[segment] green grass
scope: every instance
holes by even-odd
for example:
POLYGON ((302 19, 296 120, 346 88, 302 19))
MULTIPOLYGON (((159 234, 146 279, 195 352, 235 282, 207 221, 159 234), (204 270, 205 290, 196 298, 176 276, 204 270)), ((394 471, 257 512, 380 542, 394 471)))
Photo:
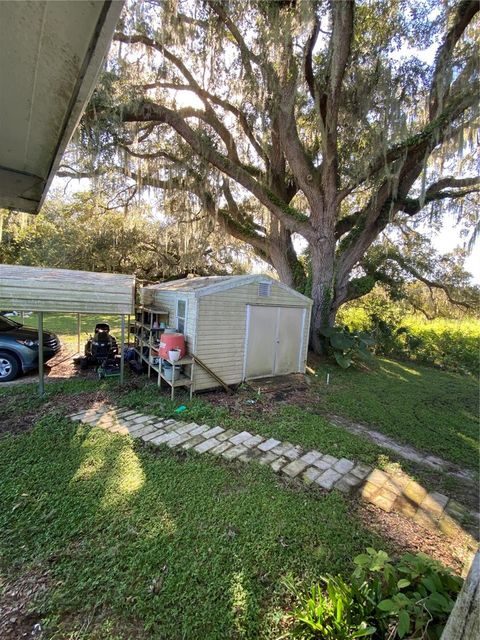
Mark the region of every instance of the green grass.
POLYGON ((456 464, 474 469, 478 468, 479 455, 477 385, 473 378, 411 363, 403 363, 378 358, 377 366, 368 372, 355 369, 343 370, 339 368, 325 365, 318 368, 318 394, 325 413, 332 412, 370 425, 401 442, 409 444, 427 453, 432 453, 456 464), (326 386, 326 372, 330 372, 330 384, 326 386))
MULTIPOLYGON (((77 318, 76 314, 60 313, 44 313, 44 328, 59 335, 63 344, 68 347, 76 350, 77 342, 77 318)), ((80 327, 81 331, 80 340, 81 349, 88 338, 93 332, 96 323, 103 322, 108 322, 115 337, 120 338, 120 327, 121 321, 120 316, 110 316, 80 315, 80 327)), ((24 318, 17 317, 11 319, 33 328, 38 328, 38 321, 36 313, 24 318)))
POLYGON ((179 458, 170 451, 154 451, 133 443, 131 439, 75 424, 57 414, 40 420, 33 432, 0 440, 0 543, 1 571, 5 577, 48 568, 50 572, 50 589, 38 606, 47 624, 47 637, 70 638, 128 638, 126 630, 114 636, 106 629, 146 628, 146 637, 176 639, 276 638, 288 599, 281 582, 288 573, 307 584, 324 572, 349 573, 354 555, 369 545, 388 548, 384 541, 362 526, 344 498, 336 492, 326 495, 281 487, 271 471, 252 465, 221 464, 217 459, 190 454, 179 458), (84 622, 94 616, 89 629, 84 622))

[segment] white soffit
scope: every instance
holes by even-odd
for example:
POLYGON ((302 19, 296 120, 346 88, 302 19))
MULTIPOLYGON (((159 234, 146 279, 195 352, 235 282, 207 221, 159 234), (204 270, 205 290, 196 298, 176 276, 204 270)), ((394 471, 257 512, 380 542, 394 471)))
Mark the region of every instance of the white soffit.
POLYGON ((0 208, 14 209, 31 213, 38 213, 66 148, 93 90, 104 59, 108 51, 115 27, 124 4, 123 0, 85 0, 81 1, 61 0, 30 0, 26 1, 0 1, 0 208))

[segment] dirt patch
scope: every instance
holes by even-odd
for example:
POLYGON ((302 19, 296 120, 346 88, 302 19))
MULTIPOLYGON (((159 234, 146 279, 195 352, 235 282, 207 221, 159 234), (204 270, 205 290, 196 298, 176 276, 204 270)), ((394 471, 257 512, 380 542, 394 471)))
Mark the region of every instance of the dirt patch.
POLYGON ((46 606, 46 599, 54 584, 49 572, 37 569, 8 580, 0 585, 0 639, 5 640, 19 640, 27 638, 31 640, 43 640, 55 632, 55 637, 66 638, 82 637, 87 636, 93 640, 101 640, 107 637, 126 638, 133 640, 146 640, 152 636, 144 631, 142 623, 120 619, 109 611, 93 609, 91 612, 80 615, 64 615, 54 628, 46 627, 43 621, 49 613, 46 606))
POLYGON ((425 529, 412 520, 394 512, 388 513, 369 503, 362 501, 353 506, 355 513, 366 527, 375 531, 384 538, 390 541, 398 550, 399 554, 406 552, 416 553, 421 552, 425 553, 449 567, 458 575, 462 575, 465 563, 468 563, 474 551, 472 547, 472 540, 466 533, 464 538, 452 540, 440 533, 425 529))
POLYGON ((249 417, 253 418, 276 413, 281 405, 296 405, 305 408, 315 403, 316 399, 311 392, 307 377, 301 374, 292 374, 292 375, 250 382, 240 385, 231 396, 224 391, 216 390, 200 394, 201 398, 212 405, 228 409, 230 415, 234 417, 249 417))
POLYGON ((48 571, 32 570, 3 584, 0 593, 0 637, 4 640, 18 640, 22 638, 31 638, 40 639, 45 637, 41 620, 45 613, 42 609, 42 604, 51 585, 51 581, 48 571))
POLYGON ((16 398, 12 398, 9 402, 5 402, 3 407, 0 410, 0 434, 20 434, 30 430, 38 420, 47 415, 54 413, 61 413, 67 415, 81 410, 86 406, 94 405, 95 407, 109 402, 109 396, 107 392, 100 389, 97 391, 75 394, 57 394, 54 399, 43 403, 17 415, 13 410, 16 398))
MULTIPOLYGON (((61 350, 57 355, 45 364, 44 372, 45 374, 44 379, 46 383, 74 378, 83 379, 95 379, 96 375, 94 368, 83 370, 73 362, 73 358, 75 354, 70 352, 61 350)), ((18 377, 12 381, 2 383, 2 388, 17 387, 25 384, 38 383, 39 377, 37 371, 32 371, 18 377)))

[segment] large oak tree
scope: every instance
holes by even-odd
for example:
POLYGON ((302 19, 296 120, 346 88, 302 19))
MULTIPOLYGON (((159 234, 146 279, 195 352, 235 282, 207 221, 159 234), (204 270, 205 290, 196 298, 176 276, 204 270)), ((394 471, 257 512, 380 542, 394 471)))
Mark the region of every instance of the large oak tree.
POLYGON ((471 198, 480 181, 470 169, 476 112, 478 83, 477 2, 470 0, 441 4, 428 0, 322 1, 318 0, 209 0, 203 1, 155 0, 130 4, 116 34, 108 69, 82 124, 82 144, 94 148, 93 160, 82 168, 86 175, 110 168, 141 186, 188 193, 225 232, 250 245, 257 255, 275 268, 282 281, 302 289, 309 271, 313 301, 312 340, 314 348, 320 349, 319 328, 333 323, 339 306, 371 290, 385 261, 393 261, 417 278, 418 274, 399 249, 372 253, 382 234, 393 226, 408 235, 409 225, 429 209, 439 216, 439 203, 471 198), (308 259, 300 260, 294 244, 295 236, 303 239, 308 259))

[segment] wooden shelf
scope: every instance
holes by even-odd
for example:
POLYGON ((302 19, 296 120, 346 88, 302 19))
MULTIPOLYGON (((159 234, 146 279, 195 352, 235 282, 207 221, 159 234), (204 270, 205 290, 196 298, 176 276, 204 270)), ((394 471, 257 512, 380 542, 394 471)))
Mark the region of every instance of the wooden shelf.
MULTIPOLYGON (((164 361, 173 366, 175 366, 192 365, 194 362, 193 358, 187 355, 182 358, 176 361, 172 361, 167 358, 160 358, 164 361)), ((158 354, 158 349, 152 346, 152 350, 157 352, 158 354)))
POLYGON ((136 307, 136 311, 144 311, 158 315, 164 315, 168 316, 169 315, 169 311, 160 308, 143 306, 141 305, 137 305, 136 307))
POLYGON ((171 397, 173 401, 175 388, 183 386, 190 389, 190 399, 192 398, 193 388, 193 383, 194 359, 187 355, 177 361, 173 362, 166 358, 159 358, 159 365, 153 364, 150 359, 152 354, 158 353, 159 349, 158 345, 154 345, 153 341, 162 331, 162 329, 153 329, 153 322, 155 316, 165 317, 168 325, 169 312, 158 308, 140 305, 136 307, 136 314, 135 319, 132 325, 134 329, 133 334, 135 339, 134 350, 141 362, 145 362, 148 366, 148 376, 153 369, 157 374, 157 383, 160 389, 162 380, 171 388, 171 397), (162 362, 164 361, 173 367, 172 374, 172 379, 167 378, 162 370, 162 362), (175 369, 183 366, 189 367, 188 374, 182 373, 175 381, 175 369), (150 322, 145 322, 144 312, 150 314, 150 322), (144 354, 144 348, 148 348, 148 355, 144 354), (143 336, 143 331, 148 332, 148 336, 143 336), (136 318, 138 312, 140 315, 141 319, 136 318))
POLYGON ((172 380, 167 378, 160 370, 160 376, 169 386, 173 387, 184 386, 188 387, 193 384, 193 380, 184 374, 180 374, 179 378, 172 382, 172 380))

